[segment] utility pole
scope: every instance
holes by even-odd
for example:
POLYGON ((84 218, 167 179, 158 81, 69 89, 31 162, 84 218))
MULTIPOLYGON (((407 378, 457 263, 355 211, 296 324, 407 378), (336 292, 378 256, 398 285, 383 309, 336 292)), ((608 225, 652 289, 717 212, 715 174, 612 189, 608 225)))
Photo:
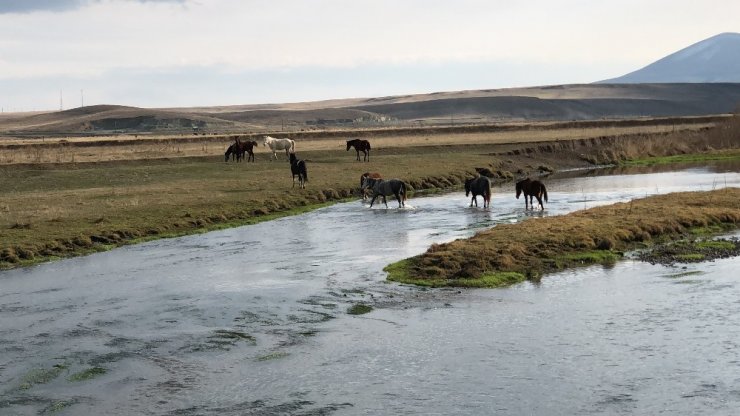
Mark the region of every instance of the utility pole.
POLYGON ((81 103, 81 107, 84 107, 84 96, 82 88, 80 91, 81 103))
POLYGON ((64 110, 63 109, 63 104, 62 91, 60 88, 60 111, 64 110))

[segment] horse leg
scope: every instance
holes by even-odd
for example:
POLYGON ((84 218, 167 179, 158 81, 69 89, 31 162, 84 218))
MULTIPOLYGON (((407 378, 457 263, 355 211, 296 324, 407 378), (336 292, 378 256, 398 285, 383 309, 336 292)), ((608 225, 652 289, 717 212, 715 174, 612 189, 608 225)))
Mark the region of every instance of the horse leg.
POLYGON ((359 150, 356 150, 356 161, 360 161, 359 154, 359 150))
POLYGON ((370 207, 372 208, 374 202, 378 195, 377 193, 374 193, 372 198, 370 202, 370 207))
POLYGON ((384 204, 385 204, 386 208, 388 208, 386 196, 383 194, 382 196, 384 204))
POLYGON ((544 207, 542 201, 541 193, 535 194, 542 211, 543 209, 544 211, 544 207))

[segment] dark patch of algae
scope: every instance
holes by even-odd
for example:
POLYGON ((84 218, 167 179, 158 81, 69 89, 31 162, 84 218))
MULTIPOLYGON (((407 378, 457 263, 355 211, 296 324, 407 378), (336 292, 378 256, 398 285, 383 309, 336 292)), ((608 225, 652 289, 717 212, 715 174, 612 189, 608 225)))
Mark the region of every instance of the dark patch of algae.
MULTIPOLYGON (((569 268, 594 264, 612 264, 622 257, 625 251, 645 248, 672 241, 677 241, 696 234, 693 230, 701 230, 698 234, 705 235, 710 231, 717 233, 737 229, 740 223, 740 188, 725 188, 706 192, 686 192, 655 196, 576 212, 567 215, 528 220, 515 224, 501 224, 467 239, 463 239, 444 244, 434 244, 425 253, 387 266, 388 280, 402 283, 435 287, 449 286, 490 288, 510 285, 527 279, 536 281, 545 274, 569 268)), ((726 243, 703 242, 709 251, 719 251, 726 243)), ((682 260, 699 260, 698 256, 687 253, 682 260)))

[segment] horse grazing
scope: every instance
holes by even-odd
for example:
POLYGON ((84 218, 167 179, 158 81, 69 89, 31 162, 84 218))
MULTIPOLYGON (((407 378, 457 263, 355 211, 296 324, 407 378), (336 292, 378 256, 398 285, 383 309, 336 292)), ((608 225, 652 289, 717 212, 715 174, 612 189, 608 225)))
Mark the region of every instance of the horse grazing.
POLYGON ((382 196, 384 204, 388 207, 386 199, 386 196, 394 195, 399 203, 399 208, 405 207, 405 202, 407 197, 406 186, 404 182, 398 179, 392 179, 388 180, 368 178, 365 179, 365 186, 373 190, 373 197, 371 200, 370 207, 372 207, 375 200, 378 196, 382 196))
POLYGON ((355 139, 346 141, 347 145, 346 150, 349 151, 351 147, 355 148, 357 155, 356 161, 360 161, 359 153, 363 152, 364 156, 363 157, 363 161, 368 161, 369 163, 371 145, 368 140, 355 139))
POLYGON ((257 145, 257 142, 251 141, 241 142, 239 138, 235 137, 235 142, 229 146, 225 153, 225 162, 228 162, 229 156, 231 156, 232 160, 236 160, 236 162, 240 162, 244 157, 247 152, 249 155, 247 162, 250 161, 254 162, 254 158, 253 147, 257 145))
POLYGON ((521 193, 524 193, 525 209, 529 207, 534 208, 532 201, 532 197, 536 197, 542 210, 544 210, 542 199, 543 195, 546 203, 548 201, 548 197, 545 185, 541 182, 537 180, 531 180, 529 177, 523 180, 516 183, 516 198, 518 199, 521 193), (526 200, 529 196, 529 201, 526 200))
POLYGON ((363 198, 363 200, 367 200, 367 195, 369 188, 366 184, 365 178, 369 178, 376 179, 381 179, 382 177, 380 173, 376 172, 366 172, 361 175, 360 182, 360 188, 363 198))
POLYGON ((240 161, 240 160, 242 156, 239 152, 237 143, 232 143, 227 149, 224 155, 225 155, 225 162, 229 162, 229 158, 231 155, 232 160, 240 161))
POLYGON ((308 180, 307 173, 307 169, 305 160, 298 160, 294 153, 290 153, 289 157, 290 159, 291 169, 293 181, 293 188, 295 185, 295 179, 298 175, 299 184, 299 188, 305 189, 305 184, 308 180))
POLYGON ((295 144, 294 140, 289 139, 285 138, 281 139, 276 139, 272 137, 268 136, 264 136, 263 141, 263 146, 269 146, 272 152, 271 161, 273 157, 277 160, 277 156, 276 152, 279 150, 284 150, 288 159, 289 155, 295 151, 295 144))
POLYGON ((490 201, 492 192, 491 189, 491 180, 485 176, 479 176, 479 177, 467 179, 465 182, 465 193, 466 197, 472 192, 472 197, 470 206, 471 208, 474 203, 477 208, 477 195, 482 195, 484 203, 483 208, 490 207, 490 201))

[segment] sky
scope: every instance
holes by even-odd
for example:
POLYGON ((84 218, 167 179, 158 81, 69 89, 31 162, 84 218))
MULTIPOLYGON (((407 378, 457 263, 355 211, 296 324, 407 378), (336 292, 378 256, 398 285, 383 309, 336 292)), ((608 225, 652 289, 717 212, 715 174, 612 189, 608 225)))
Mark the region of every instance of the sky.
POLYGON ((0 108, 2 112, 66 109, 92 104, 116 104, 143 107, 180 107, 294 102, 339 98, 368 97, 447 91, 587 83, 623 75, 694 43, 723 32, 740 32, 740 0, 632 0, 610 1, 576 0, 530 0, 525 2, 489 0, 0 0, 0 108))

